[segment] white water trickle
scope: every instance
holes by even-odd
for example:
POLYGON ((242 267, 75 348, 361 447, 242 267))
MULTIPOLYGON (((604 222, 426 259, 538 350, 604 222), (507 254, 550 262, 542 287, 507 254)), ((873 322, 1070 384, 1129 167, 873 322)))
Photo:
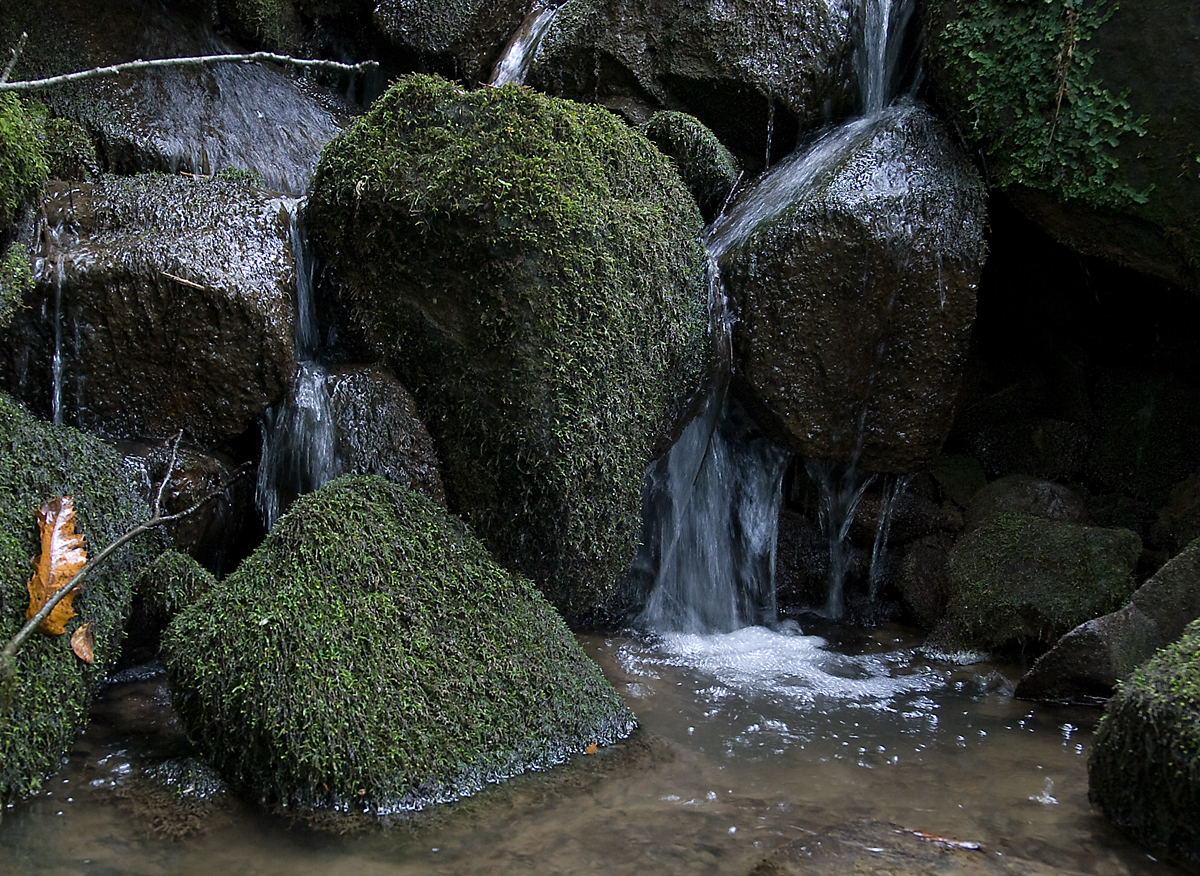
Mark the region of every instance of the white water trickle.
POLYGON ((868 115, 879 112, 891 102, 899 86, 899 71, 904 35, 914 7, 914 0, 863 0, 863 41, 855 56, 864 114, 868 115))
POLYGON ((535 2, 521 25, 511 39, 496 64, 488 84, 498 86, 510 83, 522 84, 546 33, 558 12, 558 7, 552 7, 535 2))
POLYGON ((875 476, 860 471, 853 466, 824 460, 810 459, 804 463, 809 476, 820 488, 820 503, 819 516, 828 541, 830 552, 830 568, 826 604, 822 613, 832 619, 841 619, 845 613, 844 586, 850 563, 848 536, 859 504, 865 491, 873 481, 875 476))
POLYGON ((895 507, 903 496, 912 480, 913 475, 885 476, 881 497, 879 520, 873 545, 869 575, 869 600, 873 605, 878 595, 878 589, 884 574, 884 564, 887 542, 890 532, 895 507))
POLYGON ((55 294, 54 303, 54 348, 52 360, 52 422, 56 425, 63 425, 62 393, 64 364, 63 359, 62 330, 62 283, 64 260, 63 252, 59 251, 56 257, 54 283, 55 294))

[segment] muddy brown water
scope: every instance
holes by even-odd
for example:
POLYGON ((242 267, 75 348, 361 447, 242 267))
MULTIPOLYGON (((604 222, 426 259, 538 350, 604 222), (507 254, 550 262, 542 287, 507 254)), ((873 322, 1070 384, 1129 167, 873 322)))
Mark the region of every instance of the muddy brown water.
MULTIPOLYGON (((753 628, 728 635, 658 639, 583 636, 579 639, 638 715, 643 729, 629 742, 550 770, 489 788, 482 795, 364 832, 348 833, 264 816, 223 794, 205 799, 203 782, 190 778, 166 791, 147 782, 143 773, 163 758, 187 753, 162 676, 111 686, 94 710, 93 722, 41 796, 6 810, 0 826, 0 871, 11 876, 86 874, 269 876, 453 874, 747 874, 772 853, 803 858, 813 838, 853 836, 858 855, 893 854, 871 844, 873 835, 939 837, 979 849, 955 854, 987 856, 1017 872, 1158 876, 1181 873, 1123 838, 1087 804, 1086 760, 1097 711, 1015 701, 1009 692, 1019 668, 990 664, 962 666, 923 659, 910 632, 890 627, 835 642, 753 628)), ((962 872, 945 860, 927 870, 907 853, 899 872, 962 872)))

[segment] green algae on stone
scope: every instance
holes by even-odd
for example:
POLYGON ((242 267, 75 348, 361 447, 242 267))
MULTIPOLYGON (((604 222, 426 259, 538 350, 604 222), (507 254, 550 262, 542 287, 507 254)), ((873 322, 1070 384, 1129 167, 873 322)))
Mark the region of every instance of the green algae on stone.
POLYGON ((501 569, 463 523, 425 497, 374 476, 345 476, 294 503, 255 553, 219 586, 175 617, 163 643, 176 708, 205 755, 233 785, 270 806, 382 813, 454 799, 523 770, 553 765, 593 743, 610 744, 632 732, 635 720, 544 598, 528 582, 501 569))
POLYGON ((931 646, 945 650, 1023 648, 1030 645, 1042 650, 1079 624, 1122 606, 1135 588, 1132 573, 1142 547, 1134 531, 1077 525, 1016 513, 1000 513, 959 539, 950 555, 950 570, 955 589, 946 617, 931 635, 931 646))
MULTIPOLYGON (((16 656, 17 678, 8 710, 0 710, 0 802, 19 799, 37 791, 45 777, 57 770, 75 734, 83 728, 93 691, 117 658, 123 628, 130 609, 133 575, 163 546, 156 533, 148 533, 126 546, 92 574, 74 602, 77 616, 67 624, 67 634, 55 637, 36 634, 24 643, 16 656), (95 643, 95 662, 89 666, 74 656, 69 645, 70 633, 85 621, 91 625, 95 643)), ((0 641, 7 641, 25 622, 31 558, 40 550, 35 511, 48 498, 65 495, 74 496, 77 530, 84 534, 88 551, 94 554, 149 516, 145 502, 141 499, 115 451, 102 442, 77 430, 40 422, 0 394, 0 641)))
POLYGON ((633 555, 639 524, 644 466, 668 443, 670 430, 703 376, 709 341, 704 252, 699 242, 700 215, 672 165, 647 140, 604 109, 551 98, 514 85, 468 93, 434 77, 401 78, 348 132, 325 149, 306 209, 311 243, 324 266, 322 307, 341 315, 339 337, 363 336, 366 347, 381 351, 419 403, 438 448, 451 507, 463 514, 500 561, 530 576, 567 615, 581 615, 611 595, 633 555))
POLYGON ((1179 638, 1134 672, 1108 704, 1096 734, 1088 764, 1090 801, 1114 822, 1142 842, 1190 866, 1200 865, 1200 823, 1195 816, 1200 810, 1200 621, 1193 621, 1179 638))
POLYGON ((684 182, 691 191, 705 216, 711 220, 719 211, 737 183, 741 173, 736 159, 710 129, 693 116, 679 111, 661 111, 652 117, 646 128, 646 136, 666 155, 674 160, 684 182))

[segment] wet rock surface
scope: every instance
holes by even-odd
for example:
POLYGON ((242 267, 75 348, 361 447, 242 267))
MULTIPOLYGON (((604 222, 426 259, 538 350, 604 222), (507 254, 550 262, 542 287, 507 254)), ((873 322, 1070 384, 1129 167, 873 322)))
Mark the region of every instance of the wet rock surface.
POLYGON ((528 9, 528 4, 514 0, 453 0, 449 2, 434 0, 382 0, 374 5, 373 25, 397 47, 416 52, 436 69, 448 76, 469 83, 481 83, 489 80, 493 65, 510 37, 519 27, 528 9))
POLYGON ((182 428, 193 445, 211 446, 240 433, 290 385, 295 369, 292 339, 294 264, 290 238, 291 201, 241 184, 146 175, 132 178, 104 177, 93 184, 51 185, 45 207, 50 221, 42 233, 37 286, 26 300, 29 305, 4 332, 8 342, 0 366, 0 378, 8 389, 47 419, 60 409, 63 420, 114 438, 167 437, 182 428), (63 233, 51 233, 58 222, 67 223, 63 233))
POLYGON ((1090 522, 1085 501, 1069 487, 1026 475, 1014 474, 997 479, 976 492, 966 510, 965 523, 968 528, 978 527, 997 514, 1018 513, 1070 523, 1086 524, 1090 522))
MULTIPOLYGON (((733 342, 739 365, 735 387, 751 412, 778 439, 802 455, 851 462, 868 471, 912 472, 932 464, 949 431, 975 309, 975 291, 985 254, 983 190, 975 171, 933 117, 917 106, 899 106, 842 130, 809 153, 811 165, 798 163, 759 184, 779 188, 759 198, 776 206, 777 215, 740 214, 736 205, 712 231, 725 282, 739 313, 733 342)), ((753 191, 738 202, 752 204, 753 191)))

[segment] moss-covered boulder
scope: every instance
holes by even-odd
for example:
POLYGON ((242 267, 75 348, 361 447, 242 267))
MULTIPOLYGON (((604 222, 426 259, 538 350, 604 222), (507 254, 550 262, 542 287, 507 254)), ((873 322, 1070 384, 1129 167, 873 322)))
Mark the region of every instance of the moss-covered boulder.
POLYGON ((438 448, 451 507, 462 513, 501 561, 533 579, 569 615, 587 611, 611 594, 633 555, 639 524, 642 474, 701 380, 709 348, 704 252, 699 242, 700 218, 694 202, 670 163, 646 139, 603 109, 570 103, 510 85, 468 93, 440 79, 416 75, 397 82, 352 129, 324 152, 308 204, 309 237, 324 266, 321 305, 340 324, 339 337, 381 352, 416 398, 438 448))
POLYGON ((37 117, 29 112, 13 93, 0 94, 0 236, 9 231, 21 206, 33 201, 46 177, 48 169, 44 148, 44 133, 37 117))
POLYGON ((742 175, 737 160, 721 143, 710 129, 693 116, 677 111, 664 111, 655 114, 647 125, 645 132, 648 138, 666 155, 674 160, 683 180, 695 197, 705 218, 710 221, 716 216, 742 175))
POLYGON ((1141 541, 1133 531, 1076 525, 1018 513, 1002 513, 992 517, 957 541, 950 555, 950 571, 954 592, 945 617, 931 634, 931 647, 956 650, 967 648, 1044 650, 1071 628, 1123 605, 1135 588, 1132 576, 1141 548, 1141 541))
POLYGON ((517 31, 530 7, 524 0, 378 0, 374 5, 372 23, 396 48, 416 53, 425 63, 427 69, 434 69, 463 82, 475 83, 488 81, 494 64, 511 36, 517 31))
POLYGON ((483 783, 559 762, 590 744, 612 744, 632 731, 634 719, 553 610, 530 583, 501 569, 462 523, 425 497, 375 476, 346 476, 297 501, 275 526, 263 545, 218 587, 178 615, 166 633, 164 652, 176 708, 208 759, 241 791, 272 806, 321 807, 382 813, 455 798, 478 790, 483 783))
MULTIPOLYGON (((130 611, 133 577, 161 546, 151 533, 126 546, 92 575, 73 605, 78 615, 67 623, 67 634, 52 637, 36 634, 18 650, 16 683, 0 691, 0 702, 11 699, 8 708, 0 708, 0 801, 10 801, 36 792, 45 777, 56 770, 76 733, 83 728, 93 691, 117 658, 123 628, 130 611), (89 666, 74 655, 68 642, 71 633, 82 623, 90 624, 95 643, 95 661, 89 666)), ((47 499, 68 494, 74 497, 77 531, 84 533, 87 551, 94 554, 148 516, 148 510, 122 466, 120 457, 104 443, 68 427, 56 427, 37 420, 0 394, 0 642, 7 642, 25 622, 31 559, 40 551, 35 511, 47 499)))
POLYGON ((1200 125, 1191 109, 1200 99, 1200 86, 1194 74, 1195 45, 1200 36, 1200 8, 1191 0, 1142 0, 1138 2, 1055 0, 1028 2, 1024 0, 934 0, 925 4, 928 56, 926 66, 933 92, 967 137, 986 155, 992 184, 1007 191, 1019 208, 1058 240, 1086 254, 1101 256, 1189 288, 1200 289, 1200 125))
POLYGON ((1089 798, 1094 806, 1143 843, 1191 867, 1200 866, 1200 823, 1195 814, 1200 811, 1200 620, 1187 627, 1180 638, 1134 672, 1108 704, 1096 734, 1088 762, 1089 798))

